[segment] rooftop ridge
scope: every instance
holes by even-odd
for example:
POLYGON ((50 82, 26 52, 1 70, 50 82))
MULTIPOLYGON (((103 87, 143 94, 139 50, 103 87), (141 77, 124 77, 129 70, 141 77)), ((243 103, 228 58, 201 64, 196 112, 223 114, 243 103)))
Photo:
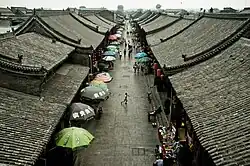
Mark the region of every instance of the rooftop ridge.
POLYGON ((204 13, 203 15, 206 17, 211 18, 226 19, 249 19, 250 17, 250 13, 204 13))
POLYGON ((78 41, 71 39, 57 31, 51 27, 46 23, 40 17, 36 15, 32 15, 26 22, 26 23, 21 26, 17 29, 16 29, 15 33, 18 35, 22 34, 23 31, 29 27, 32 22, 33 21, 37 21, 37 22, 47 33, 51 34, 54 38, 63 43, 69 45, 73 47, 84 49, 90 49, 93 47, 91 46, 83 47, 79 45, 78 41))
POLYGON ((40 10, 36 9, 35 11, 34 9, 34 14, 39 16, 42 17, 56 16, 65 15, 69 15, 70 11, 66 10, 40 10))
POLYGON ((96 25, 97 27, 98 25, 96 23, 86 17, 80 13, 79 16, 80 16, 92 23, 96 25))
POLYGON ((180 17, 175 20, 167 24, 156 29, 152 30, 148 32, 145 33, 148 35, 161 31, 163 29, 167 28, 171 26, 182 19, 182 17, 180 17))
POLYGON ((156 19, 162 15, 161 13, 155 13, 157 14, 146 21, 140 24, 141 26, 144 25, 145 25, 156 19))
POLYGON ((165 42, 170 39, 178 35, 190 27, 204 17, 202 16, 204 15, 201 16, 192 22, 192 23, 188 25, 178 32, 166 38, 161 40, 161 43, 165 42))
POLYGON ((30 75, 34 75, 39 76, 46 75, 47 71, 46 70, 43 66, 39 67, 35 66, 21 65, 23 64, 8 61, 1 59, 0 60, 0 68, 2 68, 4 70, 12 71, 12 72, 25 74, 30 75))
POLYGON ((96 14, 94 14, 96 17, 105 23, 109 25, 113 26, 113 25, 102 18, 98 15, 96 14))
POLYGON ((75 14, 70 13, 71 16, 76 20, 85 26, 94 31, 97 33, 104 35, 107 33, 105 31, 105 33, 98 30, 97 26, 95 27, 92 26, 85 23, 79 19, 75 16, 73 15, 75 14))
POLYGON ((229 36, 225 38, 218 43, 203 51, 195 54, 193 55, 185 56, 184 61, 187 61, 192 60, 214 49, 228 40, 233 36, 237 34, 240 31, 247 25, 250 23, 250 19, 247 20, 237 29, 229 36))
POLYGON ((143 19, 137 22, 139 24, 141 24, 150 19, 153 17, 154 17, 155 13, 153 12, 151 12, 150 15, 149 15, 143 19))
POLYGON ((175 66, 168 67, 164 67, 164 71, 168 74, 178 73, 179 72, 185 69, 193 66, 200 63, 205 61, 215 56, 232 45, 242 37, 246 31, 250 29, 250 18, 245 25, 245 26, 238 30, 238 32, 234 34, 231 38, 226 41, 225 41, 219 45, 215 48, 206 53, 199 57, 198 57, 191 61, 187 63, 175 66))

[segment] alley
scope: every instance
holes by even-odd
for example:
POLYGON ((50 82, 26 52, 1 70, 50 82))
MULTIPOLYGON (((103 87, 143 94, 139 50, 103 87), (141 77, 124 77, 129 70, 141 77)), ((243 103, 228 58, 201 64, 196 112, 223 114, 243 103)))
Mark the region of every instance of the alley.
MULTIPOLYGON (((100 120, 88 129, 96 136, 94 142, 83 152, 81 160, 81 165, 92 166, 132 166, 151 166, 155 158, 154 155, 154 148, 158 141, 156 129, 147 121, 147 112, 150 111, 150 106, 147 99, 147 87, 144 82, 144 76, 134 73, 132 67, 134 62, 133 58, 129 59, 123 56, 121 60, 117 59, 114 70, 110 72, 114 79, 109 85, 110 90, 112 94, 108 100, 103 103, 104 113, 100 120), (126 92, 129 94, 127 106, 121 105, 121 101, 124 99, 124 95, 126 92)), ((123 51, 123 46, 121 46, 121 51, 123 51)), ((130 39, 126 37, 126 31, 125 34, 125 38, 130 39)))

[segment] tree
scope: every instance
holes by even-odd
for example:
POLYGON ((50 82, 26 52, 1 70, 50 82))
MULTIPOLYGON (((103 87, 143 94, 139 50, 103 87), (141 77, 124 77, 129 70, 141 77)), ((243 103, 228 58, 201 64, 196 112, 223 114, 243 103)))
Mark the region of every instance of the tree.
POLYGON ((157 4, 156 7, 157 11, 158 10, 162 7, 160 4, 157 4))

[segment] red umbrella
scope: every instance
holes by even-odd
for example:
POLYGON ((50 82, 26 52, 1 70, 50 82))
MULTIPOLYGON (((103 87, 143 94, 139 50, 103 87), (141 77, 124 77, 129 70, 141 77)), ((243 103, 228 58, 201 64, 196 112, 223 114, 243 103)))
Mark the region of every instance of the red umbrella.
POLYGON ((100 73, 96 75, 95 80, 102 81, 105 83, 111 82, 113 78, 111 77, 109 73, 102 72, 104 73, 100 73))
POLYGON ((110 35, 108 39, 111 40, 117 40, 117 36, 115 35, 110 35))

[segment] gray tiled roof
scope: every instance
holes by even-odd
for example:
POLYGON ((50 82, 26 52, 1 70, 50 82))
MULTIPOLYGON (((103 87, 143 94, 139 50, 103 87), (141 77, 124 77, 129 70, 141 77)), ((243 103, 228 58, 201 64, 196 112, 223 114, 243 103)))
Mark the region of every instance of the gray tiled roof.
POLYGON ((104 36, 100 34, 95 32, 87 27, 86 27, 71 16, 69 15, 58 15, 60 16, 55 16, 41 17, 43 21, 45 21, 48 25, 62 34, 63 34, 70 38, 75 40, 82 39, 81 43, 85 45, 93 45, 93 47, 97 47, 102 41, 104 37, 104 36))
POLYGON ((24 65, 37 66, 43 66, 48 70, 49 70, 64 59, 67 58, 69 53, 74 50, 74 48, 59 42, 54 43, 53 44, 51 39, 45 37, 35 33, 28 33, 12 38, 4 40, 0 40, 0 54, 6 55, 13 58, 18 58, 18 54, 23 56, 22 64, 24 65))
POLYGON ((0 7, 0 17, 1 15, 8 16, 14 16, 15 15, 10 9, 6 8, 0 7))
POLYGON ((97 16, 99 17, 104 21, 113 27, 117 24, 107 19, 103 16, 102 17, 99 13, 97 16))
POLYGON ((162 18, 161 16, 155 20, 154 21, 149 23, 150 24, 143 25, 142 28, 146 31, 144 32, 149 32, 156 29, 160 29, 159 28, 164 26, 178 19, 178 17, 163 16, 162 18))
POLYGON ((44 102, 40 101, 38 97, 27 95, 19 92, 8 90, 9 89, 0 88, 0 133, 1 137, 0 142, 1 153, 0 154, 0 165, 4 164, 13 166, 22 165, 30 166, 34 165, 36 161, 42 152, 47 143, 50 139, 51 135, 63 114, 66 109, 66 106, 44 102))
POLYGON ((80 87, 84 79, 85 79, 89 72, 89 67, 81 66, 83 65, 71 64, 63 64, 56 72, 54 76, 49 80, 43 88, 41 96, 45 97, 44 98, 44 101, 53 102, 57 103, 70 104, 75 95, 80 87))
POLYGON ((198 53, 205 50, 218 43, 230 35, 245 22, 241 20, 227 19, 223 19, 207 18, 206 17, 201 19, 183 32, 176 36, 158 45, 151 47, 151 49, 161 65, 166 64, 166 66, 172 66, 179 65, 184 63, 182 56, 182 54, 191 55, 198 53))
POLYGON ((249 151, 250 147, 250 120, 250 70, 249 66, 250 62, 250 41, 247 39, 241 39, 220 54, 183 72, 170 77, 170 79, 176 92, 189 116, 201 144, 207 150, 217 166, 227 166, 238 165, 247 166, 250 162, 250 155, 249 151))
POLYGON ((139 17, 135 19, 134 20, 138 22, 146 18, 150 15, 151 15, 152 12, 149 10, 146 11, 139 17))
MULTIPOLYGON (((74 13, 70 13, 82 22, 92 27, 97 28, 97 25, 91 22, 83 17, 80 16, 74 13)), ((98 29, 99 32, 106 33, 108 30, 108 28, 105 28, 101 26, 99 26, 98 29)))
POLYGON ((138 20, 138 24, 140 24, 140 25, 147 21, 148 20, 149 20, 157 14, 155 13, 152 12, 152 13, 143 19, 139 21, 138 20))
POLYGON ((176 33, 178 32, 193 22, 193 20, 180 19, 182 20, 178 21, 169 27, 166 28, 161 31, 151 34, 146 36, 148 44, 153 45, 155 44, 159 44, 160 43, 160 39, 164 39, 171 36, 176 33))
POLYGON ((89 16, 84 16, 93 22, 97 25, 98 25, 105 28, 111 29, 113 26, 108 24, 104 22, 94 15, 87 15, 89 16))

